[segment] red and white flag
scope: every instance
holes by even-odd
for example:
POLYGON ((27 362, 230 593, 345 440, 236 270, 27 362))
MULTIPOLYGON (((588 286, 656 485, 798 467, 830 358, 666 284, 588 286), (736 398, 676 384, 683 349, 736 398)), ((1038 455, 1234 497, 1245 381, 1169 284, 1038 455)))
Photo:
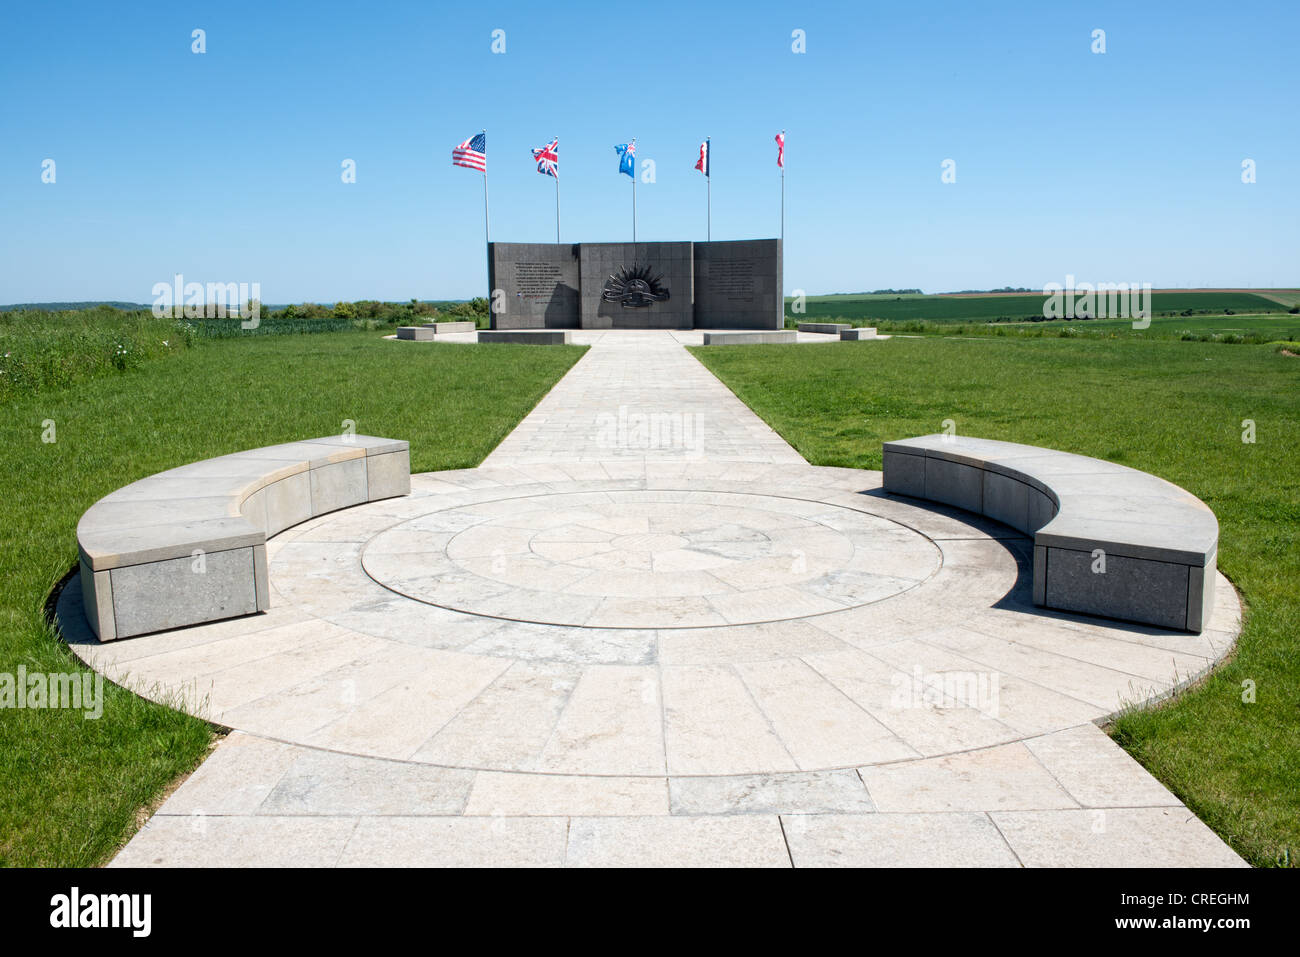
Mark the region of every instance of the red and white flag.
POLYGON ((784 168, 784 157, 785 135, 784 130, 775 136, 775 141, 778 146, 777 163, 778 167, 784 168))
POLYGON ((699 158, 694 168, 701 171, 706 177, 710 177, 710 139, 706 139, 700 146, 699 158))

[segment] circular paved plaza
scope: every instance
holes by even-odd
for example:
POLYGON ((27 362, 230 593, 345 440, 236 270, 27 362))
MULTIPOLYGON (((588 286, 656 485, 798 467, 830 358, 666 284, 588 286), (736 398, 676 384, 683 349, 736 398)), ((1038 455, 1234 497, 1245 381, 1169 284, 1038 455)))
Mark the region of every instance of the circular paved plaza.
POLYGON ((234 730, 116 859, 117 864, 1008 865, 1240 864, 1228 847, 1098 728, 1096 721, 1194 680, 1230 650, 1241 622, 1237 594, 1220 575, 1211 626, 1196 635, 1043 610, 1031 604, 1031 541, 1007 527, 955 509, 884 494, 878 472, 808 466, 666 335, 658 349, 593 349, 480 469, 412 475, 412 494, 323 515, 269 540, 269 613, 102 644, 85 634, 78 587, 64 589, 58 617, 76 652, 115 681, 234 730), (636 400, 639 381, 663 400, 663 383, 682 383, 710 416, 701 454, 649 455, 588 447, 592 411, 636 400))

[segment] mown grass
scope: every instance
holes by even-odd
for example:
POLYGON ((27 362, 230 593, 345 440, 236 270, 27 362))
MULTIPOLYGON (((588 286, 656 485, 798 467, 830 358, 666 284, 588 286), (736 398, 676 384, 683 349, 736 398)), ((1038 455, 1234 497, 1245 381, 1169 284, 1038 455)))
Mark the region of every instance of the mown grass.
MULTIPOLYGON (((1285 314, 1205 316, 1184 317, 1180 316, 1154 317, 1147 328, 1134 328, 1131 320, 1063 320, 1024 322, 975 322, 953 323, 924 320, 895 321, 878 319, 872 322, 881 333, 917 336, 958 337, 1114 339, 1157 339, 1245 344, 1260 344, 1300 338, 1300 316, 1285 314)), ((787 328, 795 328, 797 323, 787 318, 787 328)), ((855 321, 854 325, 868 325, 855 321)))
POLYGON ((1221 525, 1219 567, 1243 592, 1249 613, 1235 656, 1198 687, 1164 706, 1130 713, 1118 719, 1111 733, 1126 748, 1241 854, 1256 865, 1295 864, 1300 853, 1300 482, 1296 451, 1300 446, 1300 361, 1271 346, 1242 346, 1146 339, 895 339, 889 341, 803 346, 700 347, 691 350, 743 400, 814 464, 879 469, 884 440, 938 432, 944 419, 954 419, 961 434, 1028 443, 1095 456, 1152 472, 1191 490, 1213 508, 1221 525), (1246 418, 1255 422, 1256 443, 1242 442, 1246 418), (1254 682, 1256 701, 1243 701, 1243 682, 1254 682))
MULTIPOLYGON (((871 324, 868 320, 957 322, 961 321, 1030 320, 1042 317, 1044 296, 1038 294, 1018 295, 990 295, 982 296, 903 295, 897 296, 859 296, 851 295, 806 297, 804 314, 793 315, 793 299, 786 299, 786 313, 796 319, 861 321, 871 324)), ((1177 313, 1186 311, 1218 314, 1228 310, 1238 313, 1286 312, 1287 306, 1275 298, 1240 292, 1183 291, 1154 291, 1150 297, 1154 314, 1177 313)))
MULTIPOLYGON (((475 347, 399 344, 364 331, 204 342, 191 349, 4 402, 1 429, 5 493, 0 501, 0 673, 84 671, 46 622, 42 610, 51 588, 76 563, 75 525, 82 512, 101 496, 142 476, 189 462, 252 447, 341 432, 344 420, 354 420, 358 432, 409 439, 412 472, 477 465, 585 351, 581 348, 475 347)), ((137 811, 203 758, 212 736, 208 725, 106 684, 106 706, 100 720, 84 720, 81 712, 0 710, 0 865, 88 866, 103 862, 135 830, 137 811)))

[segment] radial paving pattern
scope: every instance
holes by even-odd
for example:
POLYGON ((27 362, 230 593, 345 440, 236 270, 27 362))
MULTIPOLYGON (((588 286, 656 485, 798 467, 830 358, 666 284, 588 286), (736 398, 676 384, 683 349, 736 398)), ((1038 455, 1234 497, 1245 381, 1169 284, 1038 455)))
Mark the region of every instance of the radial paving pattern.
POLYGON ((940 550, 925 537, 898 523, 850 509, 797 499, 729 492, 618 491, 528 495, 475 505, 434 510, 382 532, 366 543, 362 563, 367 575, 393 591, 422 602, 479 615, 550 624, 608 628, 672 628, 732 625, 806 617, 879 601, 918 585, 939 569, 940 550))
POLYGON ((1212 628, 1197 636, 1042 611, 1029 602, 1029 540, 984 518, 882 494, 879 473, 807 466, 667 335, 605 336, 480 469, 413 476, 413 495, 319 517, 270 541, 271 613, 102 645, 78 633, 80 588, 65 589, 58 617, 80 655, 114 679, 237 730, 120 854, 117 863, 506 864, 971 864, 1240 864, 1228 848, 1093 724, 1108 713, 1160 695, 1204 672, 1232 646, 1240 621, 1236 594, 1221 576, 1212 628), (609 439, 598 418, 625 410, 699 416, 698 446, 648 448, 638 439, 609 439))

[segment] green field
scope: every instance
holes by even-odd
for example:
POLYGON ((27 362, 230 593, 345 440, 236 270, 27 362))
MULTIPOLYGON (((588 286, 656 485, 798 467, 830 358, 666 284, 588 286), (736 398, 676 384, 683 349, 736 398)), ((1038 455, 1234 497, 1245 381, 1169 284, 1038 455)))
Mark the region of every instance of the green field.
POLYGON ((880 469, 882 441, 940 431, 943 419, 954 419, 961 434, 1034 444, 1108 459, 1157 474, 1194 492, 1214 510, 1221 524, 1219 567, 1241 590, 1249 611, 1235 656, 1199 686, 1163 707, 1126 714, 1111 730, 1116 739, 1250 862, 1261 866, 1300 862, 1300 560, 1300 482, 1295 451, 1300 445, 1300 361, 1272 347, 1154 339, 924 338, 810 346, 697 347, 691 351, 813 464, 880 469), (1243 419, 1256 422, 1257 443, 1242 443, 1243 419), (1255 682, 1256 702, 1242 701, 1244 681, 1255 682))
MULTIPOLYGON (((958 322, 1030 321, 1042 318, 1043 298, 1041 294, 997 295, 963 297, 936 295, 844 295, 807 297, 805 314, 792 313, 793 299, 786 299, 786 315, 793 320, 837 320, 866 324, 871 320, 958 322)), ((1274 299, 1253 293, 1233 292, 1155 291, 1152 295, 1152 309, 1156 315, 1191 311, 1195 313, 1222 314, 1226 309, 1236 313, 1285 313, 1288 306, 1274 299)), ((1282 290, 1278 293, 1284 297, 1288 291, 1282 290)))
POLYGON ((1285 313, 1224 315, 1223 316, 1154 316, 1146 328, 1135 329, 1131 320, 1112 320, 1012 322, 942 322, 930 320, 872 320, 882 334, 909 336, 974 337, 1129 339, 1155 339, 1222 342, 1232 344, 1296 341, 1300 336, 1300 316, 1285 313))
MULTIPOLYGON (((2 401, 5 493, 0 510, 0 673, 84 671, 48 624, 43 609, 52 588, 76 563, 75 526, 80 516, 97 498, 143 476, 208 457, 273 443, 339 433, 344 419, 354 419, 358 432, 409 439, 412 472, 476 466, 586 350, 519 346, 406 348, 361 331, 206 341, 178 350, 168 346, 119 370, 110 360, 87 371, 74 367, 79 354, 101 358, 123 329, 108 329, 79 340, 76 326, 60 341, 69 351, 45 350, 51 364, 68 375, 34 383, 2 401), (41 441, 50 419, 54 424, 54 443, 41 441)), ((180 775, 191 771, 208 751, 213 731, 204 723, 107 684, 104 717, 88 722, 79 711, 0 710, 0 865, 90 866, 104 862, 139 825, 138 814, 180 775)))

